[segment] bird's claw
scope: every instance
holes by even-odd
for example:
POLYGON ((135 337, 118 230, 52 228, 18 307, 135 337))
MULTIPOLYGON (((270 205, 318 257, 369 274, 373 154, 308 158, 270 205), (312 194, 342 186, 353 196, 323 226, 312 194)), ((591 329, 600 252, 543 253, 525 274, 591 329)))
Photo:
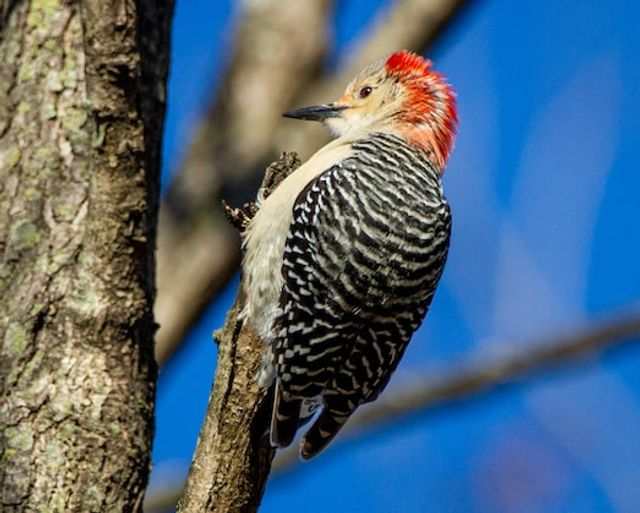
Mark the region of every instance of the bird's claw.
POLYGON ((259 209, 258 205, 272 193, 281 182, 300 166, 300 161, 296 152, 283 152, 279 158, 267 167, 265 172, 265 176, 258 194, 258 201, 252 201, 246 203, 240 207, 233 207, 223 200, 222 202, 225 215, 232 225, 238 229, 241 233, 245 232, 249 224, 259 209))
POLYGON ((232 225, 238 229, 242 233, 244 232, 252 219, 255 215, 258 209, 256 202, 246 202, 243 206, 236 208, 230 206, 224 199, 222 202, 225 215, 232 225))

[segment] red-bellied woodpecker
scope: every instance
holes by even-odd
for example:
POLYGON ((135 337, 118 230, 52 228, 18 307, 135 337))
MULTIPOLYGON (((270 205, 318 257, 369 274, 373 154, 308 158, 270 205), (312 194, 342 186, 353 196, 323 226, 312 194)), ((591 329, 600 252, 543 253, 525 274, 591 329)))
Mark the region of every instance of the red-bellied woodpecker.
POLYGON ((275 379, 275 396, 271 429, 271 443, 282 447, 290 444, 302 420, 316 404, 322 410, 302 441, 301 456, 308 459, 326 447, 358 406, 374 400, 387 384, 416 328, 420 325, 431 302, 447 257, 451 225, 450 209, 443 195, 441 177, 453 144, 457 122, 455 95, 442 76, 433 70, 430 62, 411 52, 401 51, 364 69, 348 86, 343 96, 334 103, 295 110, 284 116, 325 122, 337 137, 286 178, 261 204, 245 233, 244 281, 246 304, 243 314, 268 344, 261 381, 266 386, 275 379))

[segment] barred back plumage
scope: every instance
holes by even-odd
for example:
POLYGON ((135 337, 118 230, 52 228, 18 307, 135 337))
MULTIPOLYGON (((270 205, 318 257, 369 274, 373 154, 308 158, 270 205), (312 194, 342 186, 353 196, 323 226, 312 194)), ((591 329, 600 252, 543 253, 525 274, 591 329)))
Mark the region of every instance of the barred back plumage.
POLYGON ((282 262, 283 287, 280 299, 280 309, 275 322, 274 358, 277 387, 271 437, 277 445, 289 445, 299 425, 302 404, 321 397, 324 409, 306 435, 302 450, 303 457, 310 457, 325 447, 359 405, 374 400, 387 384, 414 332, 420 324, 430 304, 446 260, 451 228, 450 210, 443 194, 439 172, 426 152, 389 133, 376 133, 352 143, 350 156, 326 170, 308 184, 296 199, 282 262))

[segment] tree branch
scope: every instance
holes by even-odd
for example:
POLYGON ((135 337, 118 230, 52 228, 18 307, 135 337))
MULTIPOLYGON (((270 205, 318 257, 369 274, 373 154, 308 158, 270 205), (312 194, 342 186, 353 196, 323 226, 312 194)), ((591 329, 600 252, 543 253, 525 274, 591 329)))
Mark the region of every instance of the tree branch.
POLYGON ((252 512, 257 511, 270 470, 272 460, 275 452, 265 435, 271 408, 271 402, 265 393, 258 388, 256 378, 262 358, 263 344, 254 333, 243 327, 238 319, 241 304, 237 302, 230 312, 223 328, 217 337, 219 345, 216 379, 209 403, 207 413, 183 496, 177 510, 182 513, 193 513, 252 512))
POLYGON ((254 194, 267 161, 273 158, 271 138, 281 115, 294 98, 319 72, 325 54, 327 22, 332 4, 331 0, 308 2, 284 2, 280 0, 264 0, 259 2, 244 2, 244 9, 236 36, 232 63, 205 119, 197 131, 181 170, 172 183, 161 209, 158 260, 158 297, 155 309, 161 327, 157 335, 156 358, 161 365, 175 349, 205 308, 237 270, 240 259, 238 235, 225 220, 220 204, 222 197, 234 204, 246 201, 254 194))
MULTIPOLYGON (((633 311, 625 315, 620 316, 569 334, 529 344, 518 352, 467 366, 438 379, 425 380, 406 390, 384 394, 374 403, 359 410, 341 432, 338 440, 342 442, 362 436, 368 431, 390 423, 398 424, 403 419, 420 412, 453 406, 464 400, 480 395, 489 394, 501 387, 521 383, 526 379, 533 379, 535 374, 550 369, 561 371, 567 366, 588 359, 593 359, 603 352, 610 351, 640 342, 640 311, 633 311)), ((158 513, 171 509, 182 492, 181 485, 163 491, 162 496, 150 497, 146 507, 147 513, 158 513)), ((299 463, 296 444, 290 448, 282 451, 273 462, 273 472, 289 471, 299 463)))
MULTIPOLYGON (((215 382, 210 397, 205 420, 200 436, 182 500, 177 508, 182 513, 220 513, 239 512, 248 513, 257 511, 270 470, 275 450, 271 447, 267 433, 273 399, 268 391, 259 389, 256 378, 264 355, 264 344, 239 317, 244 302, 240 293, 223 326, 215 335, 219 347, 215 382)), ((285 153, 267 169, 260 193, 265 197, 274 189, 281 180, 296 169, 300 163, 295 155, 285 153)), ((242 221, 255 213, 255 203, 244 209, 228 209, 228 215, 236 225, 245 225, 242 221)))
POLYGON ((400 0, 384 13, 341 70, 321 79, 319 72, 325 48, 330 2, 307 2, 293 3, 270 0, 254 4, 265 5, 266 11, 247 11, 238 36, 238 49, 217 101, 196 136, 183 167, 161 209, 159 251, 159 293, 155 311, 161 325, 157 338, 156 355, 160 365, 171 355, 195 320, 237 270, 240 260, 236 235, 224 221, 222 211, 215 207, 223 196, 233 204, 245 201, 256 188, 260 171, 281 148, 296 148, 306 156, 326 140, 326 133, 319 127, 282 122, 281 114, 294 102, 300 104, 334 98, 360 68, 396 49, 410 47, 424 52, 464 6, 474 4, 464 0, 400 0), (248 88, 268 88, 247 109, 246 100, 248 88), (258 57, 269 52, 255 52, 256 48, 268 48, 276 44, 275 60, 258 57))

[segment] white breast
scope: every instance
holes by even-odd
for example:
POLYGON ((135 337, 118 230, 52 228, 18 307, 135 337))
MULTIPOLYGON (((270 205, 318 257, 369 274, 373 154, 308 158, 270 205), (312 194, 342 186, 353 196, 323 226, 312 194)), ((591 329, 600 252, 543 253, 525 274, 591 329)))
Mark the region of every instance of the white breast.
POLYGON ((283 282, 281 271, 284 248, 292 218, 292 210, 297 197, 309 182, 330 167, 348 156, 351 150, 350 140, 339 138, 326 145, 280 184, 272 194, 263 202, 248 228, 244 242, 245 254, 243 261, 243 283, 246 301, 243 317, 248 320, 256 331, 265 341, 269 342, 273 339, 272 326, 278 311, 279 300, 283 282))

